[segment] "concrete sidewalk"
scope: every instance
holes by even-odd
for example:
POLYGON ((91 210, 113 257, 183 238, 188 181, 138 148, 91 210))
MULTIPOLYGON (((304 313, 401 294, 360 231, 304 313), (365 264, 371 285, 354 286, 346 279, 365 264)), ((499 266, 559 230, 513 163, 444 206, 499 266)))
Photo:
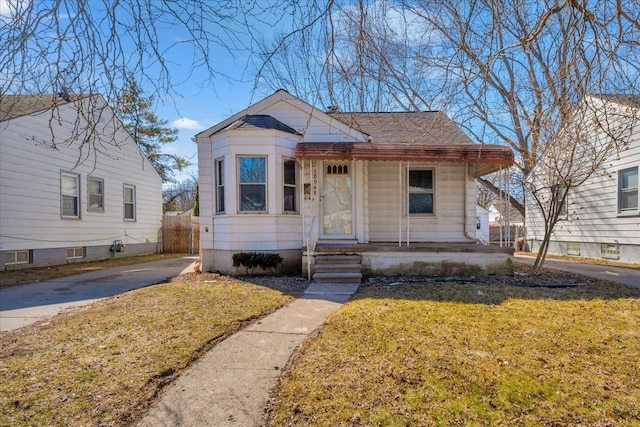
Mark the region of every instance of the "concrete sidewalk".
POLYGON ((326 320, 327 316, 342 306, 357 290, 359 284, 311 284, 307 289, 304 296, 247 328, 224 340, 191 366, 175 381, 166 388, 152 407, 147 416, 135 425, 139 427, 166 426, 238 426, 247 427, 264 425, 266 409, 270 394, 293 352, 308 336, 326 320))
POLYGON ((11 331, 38 321, 46 320, 68 309, 86 305, 101 299, 134 289, 158 283, 187 271, 192 273, 195 257, 175 258, 107 269, 35 283, 16 286, 0 290, 0 331, 11 331))
MULTIPOLYGON (((603 280, 613 281, 621 284, 633 287, 640 288, 640 270, 630 268, 616 267, 604 265, 592 264, 551 259, 546 259, 544 263, 543 267, 572 273, 603 280)), ((514 256, 515 261, 522 262, 532 266, 536 256, 518 255, 514 256)))

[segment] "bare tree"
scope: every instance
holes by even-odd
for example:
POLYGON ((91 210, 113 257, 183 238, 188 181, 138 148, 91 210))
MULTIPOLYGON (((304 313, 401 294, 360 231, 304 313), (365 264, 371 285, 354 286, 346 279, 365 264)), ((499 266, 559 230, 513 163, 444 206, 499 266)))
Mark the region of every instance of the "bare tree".
MULTIPOLYGON (((0 102, 6 105, 22 94, 60 94, 50 98, 48 107, 52 109, 51 124, 61 119, 54 107, 60 103, 77 99, 86 94, 100 95, 112 104, 129 79, 135 79, 148 95, 162 103, 184 95, 185 83, 197 83, 204 87, 212 87, 215 76, 238 80, 243 76, 225 76, 220 68, 222 62, 254 51, 258 35, 275 26, 297 30, 293 24, 303 26, 326 12, 320 3, 313 2, 313 8, 302 7, 297 0, 230 0, 220 1, 198 0, 118 0, 68 0, 46 1, 3 0, 0 14, 0 102)), ((100 111, 103 106, 98 97, 84 97, 84 109, 93 113, 81 120, 82 111, 78 110, 78 123, 89 129, 102 117, 100 111)), ((97 147, 91 134, 74 133, 68 140, 56 142, 70 144, 81 138, 82 149, 92 148, 94 157, 117 147, 97 147)), ((11 104, 3 110, 11 110, 11 104)))
MULTIPOLYGON (((640 81, 640 10, 637 0, 561 1, 524 2, 519 0, 438 0, 427 2, 417 0, 377 1, 359 0, 356 5, 335 5, 325 22, 331 27, 317 32, 326 38, 321 52, 304 52, 308 61, 324 60, 306 67, 321 70, 312 75, 324 83, 314 85, 325 90, 330 100, 343 95, 347 107, 359 106, 350 91, 367 100, 364 104, 374 108, 384 105, 393 108, 417 109, 439 105, 478 142, 502 143, 514 149, 523 185, 540 160, 551 155, 578 152, 594 166, 610 154, 609 143, 594 152, 585 138, 568 138, 580 134, 585 125, 577 114, 591 95, 606 93, 638 93, 640 81), (332 80, 327 77, 334 69, 345 70, 340 79, 332 80), (390 12, 402 18, 390 24, 390 12)), ((606 125, 612 118, 601 118, 590 125, 609 135, 612 149, 625 143, 625 133, 610 133, 606 125)), ((570 168, 563 173, 565 182, 572 173, 582 177, 587 176, 582 168, 570 168)), ((524 214, 524 207, 512 196, 513 205, 524 214)), ((547 201, 542 207, 549 211, 556 207, 547 201)), ((600 110, 598 114, 610 114, 608 110, 600 110)))
POLYGON ((183 181, 169 185, 163 186, 163 211, 175 211, 182 212, 194 208, 195 202, 196 203, 198 180, 195 175, 183 180, 183 181))
POLYGON ((573 120, 569 123, 551 140, 547 141, 535 167, 528 179, 528 185, 530 200, 536 209, 529 213, 542 223, 543 236, 532 271, 539 272, 543 265, 551 240, 552 234, 560 219, 572 220, 576 215, 580 207, 569 203, 570 195, 589 179, 600 174, 609 174, 606 168, 608 162, 619 156, 620 151, 624 150, 632 135, 633 130, 640 118, 640 109, 635 101, 636 106, 625 102, 624 97, 599 96, 588 98, 573 115, 573 120))

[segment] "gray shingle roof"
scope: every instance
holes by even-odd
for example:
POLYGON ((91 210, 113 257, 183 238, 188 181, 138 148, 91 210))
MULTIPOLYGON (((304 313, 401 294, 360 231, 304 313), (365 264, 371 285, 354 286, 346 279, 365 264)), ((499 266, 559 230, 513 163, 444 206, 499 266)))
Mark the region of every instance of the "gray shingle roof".
POLYGON ((330 116, 370 136, 372 143, 435 144, 442 145, 474 144, 460 128, 440 111, 424 112, 343 113, 329 113, 330 116))
POLYGON ((640 95, 636 94, 635 95, 631 94, 599 94, 594 96, 603 100, 615 102, 623 105, 632 107, 636 108, 640 108, 640 95))
POLYGON ((294 134, 299 134, 296 130, 269 115, 265 115, 247 115, 237 120, 224 129, 272 129, 294 134))
MULTIPOLYGON (((48 110, 56 106, 68 103, 57 95, 51 94, 36 94, 34 95, 2 95, 0 98, 0 121, 3 121, 39 112, 48 110)), ((75 95, 71 97, 74 101, 84 97, 84 95, 75 95)))

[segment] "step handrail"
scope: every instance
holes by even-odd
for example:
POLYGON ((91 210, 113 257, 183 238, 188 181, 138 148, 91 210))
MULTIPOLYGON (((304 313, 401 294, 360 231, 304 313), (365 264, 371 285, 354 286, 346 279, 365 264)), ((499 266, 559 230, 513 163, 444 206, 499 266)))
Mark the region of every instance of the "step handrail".
POLYGON ((306 234, 305 237, 307 252, 307 264, 308 280, 311 281, 311 258, 315 250, 317 239, 313 239, 313 241, 311 244, 312 238, 313 230, 315 223, 317 217, 313 216, 306 234))

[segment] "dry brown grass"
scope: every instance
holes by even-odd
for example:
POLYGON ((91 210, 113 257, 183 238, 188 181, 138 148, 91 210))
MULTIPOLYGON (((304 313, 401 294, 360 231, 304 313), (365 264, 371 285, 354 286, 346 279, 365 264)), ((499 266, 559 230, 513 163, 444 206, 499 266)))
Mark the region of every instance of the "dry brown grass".
POLYGON ((104 269, 172 258, 187 256, 187 254, 151 254, 146 255, 80 263, 75 263, 56 266, 32 268, 14 270, 0 271, 0 289, 21 284, 31 283, 95 271, 104 269))
POLYGON ((555 287, 535 287, 540 283, 521 276, 477 282, 442 282, 434 281, 388 285, 372 283, 362 287, 355 298, 332 316, 315 338, 305 343, 295 356, 274 398, 271 425, 278 426, 564 426, 640 426, 640 290, 548 271, 539 278, 555 287), (577 287, 563 287, 563 280, 577 287))
POLYGON ((0 426, 88 426, 125 425, 138 417, 148 406, 160 389, 195 359, 217 342, 253 320, 280 307, 301 292, 296 286, 280 286, 270 282, 265 286, 243 280, 212 274, 189 274, 175 279, 168 283, 132 291, 56 317, 47 323, 0 335, 0 426))

